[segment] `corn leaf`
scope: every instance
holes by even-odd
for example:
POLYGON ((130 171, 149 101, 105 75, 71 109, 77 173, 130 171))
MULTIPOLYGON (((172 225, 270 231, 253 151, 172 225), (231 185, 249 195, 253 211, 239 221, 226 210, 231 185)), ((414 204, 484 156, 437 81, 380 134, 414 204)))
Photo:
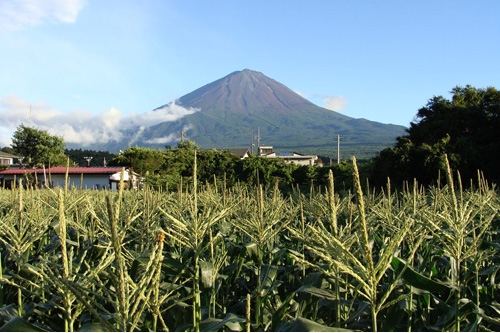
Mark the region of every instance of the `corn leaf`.
POLYGON ((345 331, 352 331, 344 329, 326 326, 322 325, 310 320, 303 318, 299 317, 293 321, 279 325, 276 331, 279 332, 324 332, 345 331))
POLYGON ((432 280, 417 272, 410 267, 405 264, 402 260, 394 256, 391 264, 392 268, 399 274, 402 274, 403 279, 412 286, 424 290, 426 290, 432 293, 436 293, 444 291, 451 288, 446 285, 432 280))
POLYGON ((335 294, 331 290, 319 288, 308 285, 304 285, 295 291, 298 293, 303 293, 318 297, 323 299, 330 300, 334 300, 336 299, 335 294))
POLYGON ((0 328, 0 332, 44 332, 45 330, 32 324, 24 319, 20 317, 15 317, 6 323, 1 327, 0 328))
POLYGON ((278 271, 278 266, 265 265, 262 267, 261 278, 261 285, 260 296, 262 297, 266 295, 273 289, 274 283, 276 279, 278 271))
POLYGON ((208 318, 200 323, 200 330, 206 332, 216 332, 225 327, 226 327, 231 331, 242 331, 242 325, 246 320, 231 313, 227 313, 224 319, 208 318))
POLYGON ((77 331, 80 332, 108 332, 108 330, 106 328, 106 327, 99 323, 87 323, 89 324, 85 324, 77 331))
POLYGON ((252 260, 256 263, 260 263, 262 260, 263 255, 261 250, 256 243, 252 242, 245 245, 246 250, 252 260))

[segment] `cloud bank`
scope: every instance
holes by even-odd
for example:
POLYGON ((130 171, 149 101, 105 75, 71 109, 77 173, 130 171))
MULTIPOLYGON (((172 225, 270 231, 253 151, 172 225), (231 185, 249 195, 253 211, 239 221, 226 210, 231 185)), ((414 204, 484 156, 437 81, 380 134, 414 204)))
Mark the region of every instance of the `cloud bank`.
MULTIPOLYGON (((172 133, 167 136, 158 138, 149 139, 144 141, 145 143, 152 144, 164 144, 181 141, 181 135, 178 133, 172 133)), ((188 130, 192 128, 192 126, 191 125, 187 125, 183 127, 182 132, 186 133, 188 130)), ((184 139, 189 139, 186 137, 184 137, 184 139)))
MULTIPOLYGON (((129 130, 137 130, 136 134, 131 138, 129 143, 137 142, 145 128, 164 122, 177 120, 187 115, 199 111, 199 109, 187 109, 177 105, 173 102, 160 109, 139 114, 131 113, 125 115, 119 110, 113 107, 97 115, 91 113, 87 111, 77 110, 66 113, 53 109, 42 103, 30 103, 12 94, 0 101, 0 146, 10 146, 12 134, 20 124, 35 126, 40 129, 47 130, 50 134, 62 136, 65 142, 86 147, 96 144, 102 144, 121 141, 125 138, 123 132, 129 130)), ((167 143, 178 139, 174 134, 163 138, 152 139, 150 143, 167 143)))
POLYGON ((346 108, 347 104, 348 104, 346 99, 342 96, 338 96, 326 97, 323 99, 324 105, 325 108, 331 110, 336 111, 340 111, 346 108))
POLYGON ((27 27, 32 27, 48 23, 74 23, 80 10, 85 6, 87 0, 2 0, 0 3, 0 30, 20 30, 27 27))

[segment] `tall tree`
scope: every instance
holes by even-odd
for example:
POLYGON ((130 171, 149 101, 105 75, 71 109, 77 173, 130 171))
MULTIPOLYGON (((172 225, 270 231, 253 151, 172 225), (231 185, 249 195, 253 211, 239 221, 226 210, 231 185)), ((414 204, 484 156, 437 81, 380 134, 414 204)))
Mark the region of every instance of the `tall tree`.
POLYGON ((119 165, 128 166, 132 168, 136 172, 143 176, 144 176, 148 173, 153 175, 161 169, 163 162, 164 164, 165 154, 163 151, 150 148, 141 147, 135 146, 137 147, 130 147, 118 155, 112 160, 110 161, 109 165, 119 165))
POLYGON ((500 92, 492 87, 480 89, 468 85, 464 87, 457 86, 451 91, 452 96, 451 100, 440 96, 434 97, 428 101, 427 105, 419 109, 416 116, 417 121, 411 123, 406 135, 398 138, 395 147, 384 150, 375 158, 372 179, 379 183, 383 183, 389 177, 396 180, 409 180, 416 178, 423 183, 428 183, 437 178, 438 171, 444 167, 443 155, 448 154, 452 167, 460 172, 463 179, 475 178, 478 170, 483 171, 487 179, 495 182, 500 180, 497 170, 500 165, 500 158, 497 153, 500 147, 500 92))
POLYGON ((23 157, 23 163, 30 165, 28 166, 54 165, 66 165, 66 158, 64 154, 65 143, 62 137, 50 134, 45 130, 41 130, 20 124, 13 135, 12 142, 12 147, 16 152, 19 155, 23 157))

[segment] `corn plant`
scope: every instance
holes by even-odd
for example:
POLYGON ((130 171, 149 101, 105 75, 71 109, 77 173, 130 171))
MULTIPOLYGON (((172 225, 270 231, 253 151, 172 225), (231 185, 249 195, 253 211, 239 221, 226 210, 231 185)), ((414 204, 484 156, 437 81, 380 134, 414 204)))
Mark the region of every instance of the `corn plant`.
POLYGON ((256 274, 255 278, 256 286, 252 296, 255 298, 255 326, 265 325, 271 323, 268 321, 264 322, 264 311, 266 299, 272 290, 278 272, 277 268, 273 263, 273 258, 272 254, 277 246, 279 246, 279 236, 293 220, 297 213, 297 209, 290 205, 288 201, 279 195, 275 187, 272 196, 264 195, 264 191, 262 187, 258 185, 254 196, 248 197, 238 208, 234 215, 233 226, 244 235, 244 245, 255 266, 256 274))
MULTIPOLYGON (((381 281, 385 278, 394 256, 400 249, 401 244, 408 233, 414 225, 414 221, 400 215, 393 215, 390 206, 388 212, 381 215, 386 218, 390 216, 389 221, 379 220, 377 216, 367 215, 360 181, 355 158, 353 158, 354 180, 356 195, 357 214, 350 223, 350 231, 344 234, 340 230, 337 235, 320 223, 308 226, 309 234, 306 243, 306 248, 320 260, 306 260, 296 257, 297 260, 318 270, 337 283, 341 283, 343 278, 338 273, 344 273, 350 278, 344 278, 354 291, 368 302, 371 313, 371 330, 378 331, 378 315, 382 310, 406 296, 402 295, 398 298, 391 300, 390 296, 399 284, 400 277, 396 276, 393 280, 386 281, 386 286, 384 290, 379 289, 381 281), (384 234, 378 230, 390 222, 391 234, 384 234)), ((410 251, 409 255, 410 259, 415 252, 415 248, 410 251)))
POLYGON ((28 189, 26 194, 24 189, 21 186, 12 192, 18 196, 12 198, 11 205, 2 217, 0 221, 0 241, 2 246, 9 255, 3 261, 11 261, 14 265, 8 265, 3 268, 3 275, 9 275, 13 276, 13 280, 6 280, 7 284, 13 286, 17 289, 17 314, 21 317, 24 312, 24 303, 23 290, 26 289, 25 293, 29 293, 33 286, 22 277, 25 266, 29 264, 33 256, 36 256, 36 251, 45 241, 46 232, 49 227, 50 222, 54 215, 46 213, 41 206, 42 202, 39 197, 39 193, 32 189, 28 189), (25 200, 26 195, 30 196, 30 200, 25 200))
POLYGON ((461 331, 463 321, 468 324, 467 329, 474 328, 479 324, 480 318, 478 308, 471 308, 471 304, 475 301, 475 306, 479 307, 478 273, 480 264, 488 255, 481 248, 487 236, 488 231, 498 212, 498 208, 494 203, 496 195, 494 191, 487 188, 479 177, 479 191, 464 191, 458 176, 458 184, 460 189, 456 190, 452 172, 447 161, 447 174, 448 184, 444 189, 436 188, 431 194, 434 201, 435 209, 433 213, 428 216, 429 227, 434 235, 434 241, 449 261, 450 285, 453 291, 453 304, 450 309, 454 314, 453 324, 446 328, 461 331), (471 277, 475 279, 476 287, 473 291, 472 299, 466 298, 466 289, 468 288, 466 283, 471 277), (474 313, 472 322, 467 319, 466 306, 474 313))
POLYGON ((199 209, 196 167, 196 150, 195 153, 192 195, 187 195, 187 207, 183 206, 181 200, 181 206, 164 208, 159 206, 160 210, 170 222, 163 227, 162 231, 166 237, 171 238, 174 242, 190 252, 192 256, 190 271, 191 271, 192 295, 193 302, 192 307, 192 326, 195 331, 200 331, 200 326, 202 319, 200 278, 204 273, 203 268, 209 268, 203 262, 203 255, 210 249, 213 244, 213 240, 207 242, 206 239, 211 234, 211 230, 217 222, 225 217, 231 211, 232 206, 223 207, 218 201, 214 200, 206 203, 199 209))

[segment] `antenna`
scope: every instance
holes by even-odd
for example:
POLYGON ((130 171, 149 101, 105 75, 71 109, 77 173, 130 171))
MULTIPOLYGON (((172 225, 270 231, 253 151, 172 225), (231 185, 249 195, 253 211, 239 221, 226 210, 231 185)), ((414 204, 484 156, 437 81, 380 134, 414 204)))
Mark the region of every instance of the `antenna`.
POLYGON ((93 157, 86 157, 88 156, 84 157, 84 158, 87 162, 87 167, 90 167, 90 163, 93 157))
POLYGON ((32 110, 31 105, 30 103, 30 107, 29 120, 29 126, 31 129, 32 125, 31 119, 32 117, 32 110))

